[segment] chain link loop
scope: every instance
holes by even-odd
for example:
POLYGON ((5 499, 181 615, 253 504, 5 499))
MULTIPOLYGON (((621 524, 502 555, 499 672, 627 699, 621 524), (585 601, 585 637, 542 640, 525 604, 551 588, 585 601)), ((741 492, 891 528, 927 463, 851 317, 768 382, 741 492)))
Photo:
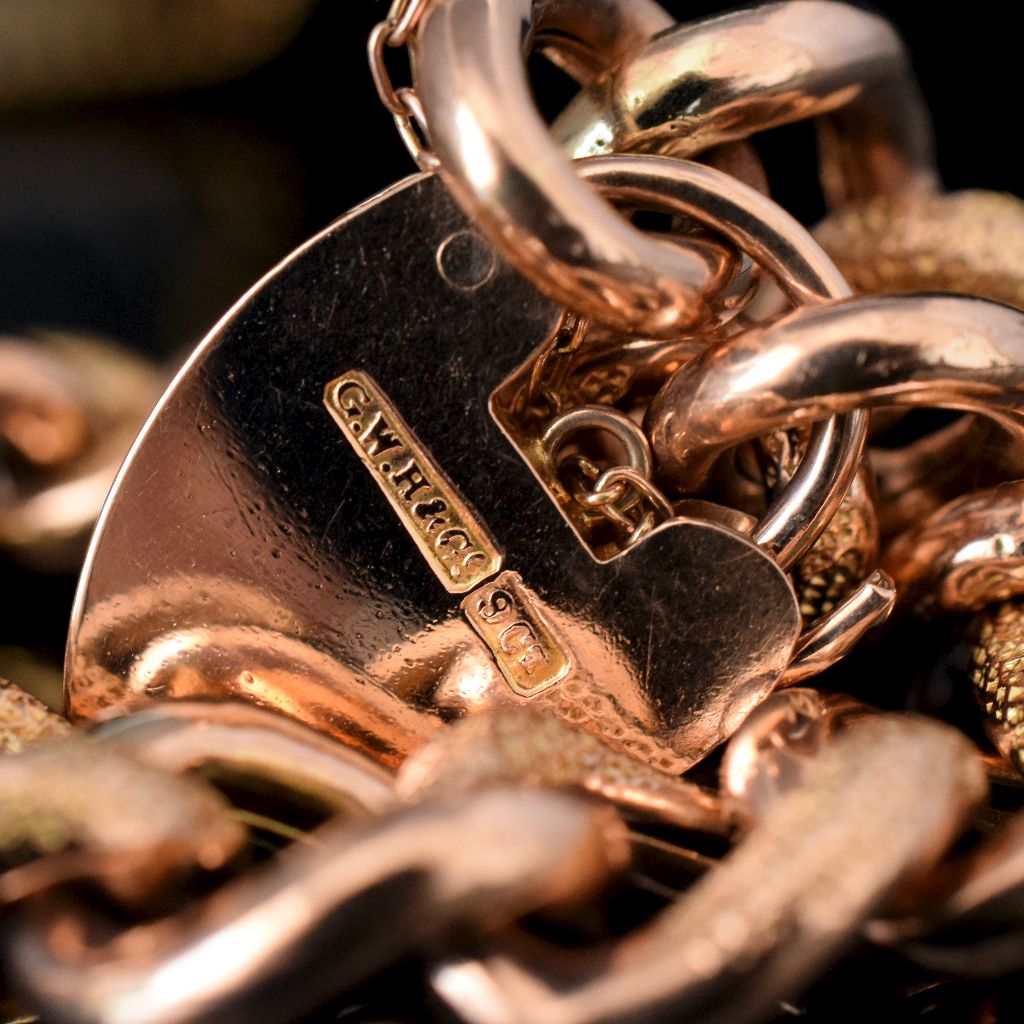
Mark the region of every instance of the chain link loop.
POLYGON ((396 0, 386 19, 376 24, 370 34, 367 46, 368 61, 373 81, 381 102, 392 115, 400 137, 419 168, 425 172, 437 169, 437 161, 426 142, 429 134, 423 109, 415 89, 410 86, 396 87, 387 66, 386 49, 404 47, 413 32, 420 17, 431 0, 396 0))

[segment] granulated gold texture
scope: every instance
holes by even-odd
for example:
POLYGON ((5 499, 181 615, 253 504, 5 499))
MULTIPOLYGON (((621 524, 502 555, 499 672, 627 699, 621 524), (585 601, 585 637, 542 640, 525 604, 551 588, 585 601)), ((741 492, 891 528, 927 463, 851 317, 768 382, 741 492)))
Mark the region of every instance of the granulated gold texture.
POLYGON ((0 754, 14 754, 39 741, 65 735, 72 729, 67 721, 49 709, 40 701, 6 680, 0 680, 0 754))

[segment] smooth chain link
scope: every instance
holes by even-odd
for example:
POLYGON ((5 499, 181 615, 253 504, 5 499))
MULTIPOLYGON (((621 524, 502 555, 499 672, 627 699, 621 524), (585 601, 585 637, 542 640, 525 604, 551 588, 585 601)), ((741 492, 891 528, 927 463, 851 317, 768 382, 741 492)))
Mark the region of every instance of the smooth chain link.
POLYGON ((372 29, 368 42, 367 51, 371 75, 381 102, 393 116, 399 135, 419 168, 424 171, 435 170, 438 166, 436 158, 427 145, 429 134, 423 109, 415 90, 410 86, 396 87, 386 64, 386 52, 388 48, 400 48, 405 46, 430 0, 395 0, 387 17, 372 29))

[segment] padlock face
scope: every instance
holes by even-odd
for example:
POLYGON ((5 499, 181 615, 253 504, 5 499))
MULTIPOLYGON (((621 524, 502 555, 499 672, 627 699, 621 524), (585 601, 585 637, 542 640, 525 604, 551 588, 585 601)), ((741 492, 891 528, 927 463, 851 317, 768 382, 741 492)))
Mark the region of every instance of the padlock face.
POLYGON ((67 711, 77 720, 110 716, 151 697, 244 697, 307 722, 394 765, 453 718, 493 706, 526 701, 577 724, 667 770, 682 770, 722 740, 769 690, 788 662, 800 625, 793 589, 770 557, 738 533, 694 520, 672 520, 613 560, 601 563, 587 550, 490 411, 490 397, 554 331, 562 313, 485 247, 434 177, 417 175, 361 206, 302 247, 242 299, 203 343, 168 391, 130 455, 105 507, 83 575, 71 629, 66 676, 67 711))

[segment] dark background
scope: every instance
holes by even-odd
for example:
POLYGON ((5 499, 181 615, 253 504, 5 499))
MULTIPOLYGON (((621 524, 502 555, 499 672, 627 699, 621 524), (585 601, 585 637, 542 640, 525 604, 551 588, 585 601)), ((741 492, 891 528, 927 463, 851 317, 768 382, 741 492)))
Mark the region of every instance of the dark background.
MULTIPOLYGON (((0 117, 0 333, 19 333, 46 326, 97 332, 154 356, 169 372, 228 305, 252 282, 302 240, 359 201, 414 169, 385 110, 378 103, 365 62, 365 42, 372 25, 386 13, 386 0, 321 0, 295 39, 276 58, 236 80, 199 89, 122 101, 9 110, 0 117)), ((1016 71, 1020 60, 1014 28, 1003 17, 1008 6, 981 1, 960 7, 956 16, 936 14, 937 6, 903 2, 874 5, 895 22, 905 38, 935 121, 939 166, 948 186, 1021 191, 1016 71)), ((28 650, 54 666, 60 657, 74 583, 74 574, 40 575, 0 560, 7 607, 0 619, 0 673, 7 670, 2 648, 28 650)), ((778 198, 806 220, 818 211, 805 134, 786 129, 774 145, 773 159, 785 161, 791 141, 802 172, 783 178, 778 198)), ((665 1, 678 18, 690 19, 729 9, 721 4, 665 1)), ((564 95, 564 80, 538 65, 534 77, 541 96, 564 95)))

